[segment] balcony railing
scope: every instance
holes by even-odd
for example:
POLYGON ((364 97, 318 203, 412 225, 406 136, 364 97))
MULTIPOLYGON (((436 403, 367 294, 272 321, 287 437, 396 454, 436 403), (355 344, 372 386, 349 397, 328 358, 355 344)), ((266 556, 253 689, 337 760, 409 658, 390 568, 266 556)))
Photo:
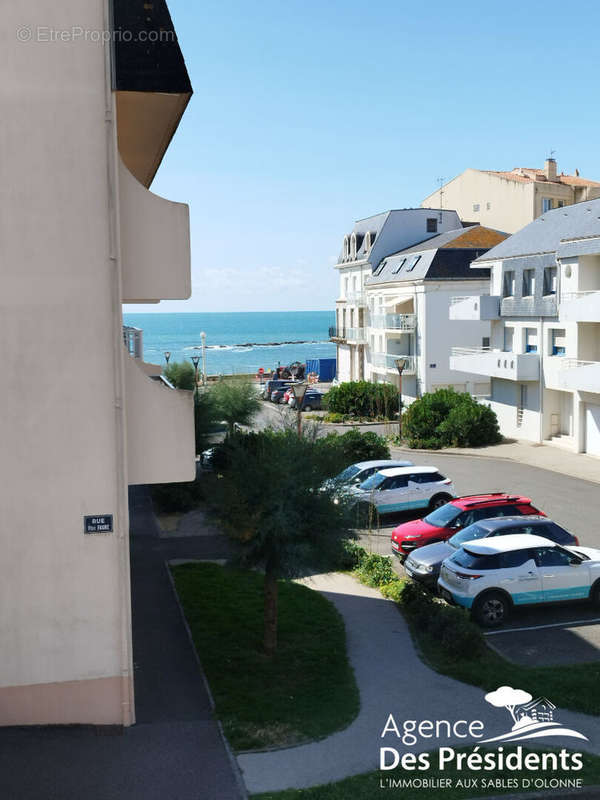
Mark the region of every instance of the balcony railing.
POLYGON ((329 338, 337 340, 346 340, 346 336, 347 330, 345 327, 338 327, 334 326, 329 328, 329 338))
POLYGON ((557 315, 557 300, 555 295, 548 295, 540 297, 506 297, 501 299, 501 316, 536 316, 540 317, 557 315))
POLYGON ((553 356, 544 359, 544 378, 546 386, 554 389, 574 391, 583 391, 593 393, 600 393, 600 362, 565 357, 553 356))
POLYGON ((364 344, 366 341, 366 333, 364 327, 358 328, 348 328, 346 332, 346 340, 353 342, 360 344, 364 344))
POLYGON ((473 321, 483 321, 500 319, 500 300, 499 296, 487 295, 476 296, 472 295, 451 297, 449 315, 450 320, 473 321))
POLYGON ((561 295, 559 311, 561 321, 588 322, 600 322, 600 290, 589 290, 575 292, 565 293, 561 295))
POLYGON ((377 353, 372 353, 370 360, 373 367, 392 371, 397 373, 396 361, 403 358, 406 362, 403 372, 403 374, 415 374, 416 366, 416 362, 415 357, 401 354, 377 353))
POLYGON ((346 298, 347 303, 362 307, 366 306, 366 296, 365 292, 361 291, 353 291, 347 293, 346 298))
POLYGON ((453 370, 509 380, 534 381, 539 379, 539 355, 535 353, 515 353, 479 348, 452 347, 449 367, 453 370))
POLYGON ((371 316, 371 327, 379 329, 387 329, 411 332, 415 330, 416 326, 416 314, 380 314, 371 316))

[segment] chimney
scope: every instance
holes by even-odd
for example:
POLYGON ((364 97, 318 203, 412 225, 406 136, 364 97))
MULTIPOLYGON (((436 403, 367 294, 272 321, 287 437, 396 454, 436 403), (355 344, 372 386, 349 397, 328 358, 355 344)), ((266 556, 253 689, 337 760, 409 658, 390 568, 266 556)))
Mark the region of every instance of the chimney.
POLYGON ((557 166, 555 158, 547 158, 545 162, 544 174, 545 174, 547 180, 556 180, 557 176, 557 166))

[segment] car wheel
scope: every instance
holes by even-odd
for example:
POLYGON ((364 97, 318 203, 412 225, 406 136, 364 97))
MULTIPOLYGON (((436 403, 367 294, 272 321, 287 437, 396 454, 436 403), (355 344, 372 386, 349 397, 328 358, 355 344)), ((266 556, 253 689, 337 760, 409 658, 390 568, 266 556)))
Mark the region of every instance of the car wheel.
POLYGON ((307 412, 308 412, 312 411, 312 407, 310 405, 306 405, 303 410, 307 412))
POLYGON ((590 600, 595 607, 600 607, 600 580, 592 586, 590 593, 590 600))
POLYGON ((476 601, 473 607, 473 615, 478 623, 484 627, 491 628, 500 626, 508 617, 510 610, 509 602, 505 596, 498 592, 491 592, 476 601))
POLYGON ((452 499, 450 495, 446 494, 438 494, 431 498, 429 505, 430 510, 432 511, 446 504, 450 500, 452 499))

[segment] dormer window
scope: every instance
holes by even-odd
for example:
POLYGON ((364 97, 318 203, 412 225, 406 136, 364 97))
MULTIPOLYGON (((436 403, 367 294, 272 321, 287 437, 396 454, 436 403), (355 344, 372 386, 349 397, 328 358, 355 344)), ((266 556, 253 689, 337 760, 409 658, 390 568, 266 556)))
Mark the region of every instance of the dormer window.
POLYGON ((356 256, 356 234, 352 233, 350 241, 350 258, 355 260, 356 256))
POLYGON ((349 241, 348 236, 344 236, 343 249, 343 260, 347 260, 349 256, 349 241))
POLYGON ((371 245, 371 234, 372 233, 368 232, 365 235, 364 244, 365 248, 365 252, 369 252, 371 245))

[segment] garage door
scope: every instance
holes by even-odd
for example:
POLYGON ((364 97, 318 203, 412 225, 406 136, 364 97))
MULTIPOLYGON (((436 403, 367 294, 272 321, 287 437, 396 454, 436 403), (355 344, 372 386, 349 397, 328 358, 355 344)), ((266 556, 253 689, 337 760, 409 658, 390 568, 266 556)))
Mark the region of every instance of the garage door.
POLYGON ((600 405, 593 405, 589 404, 586 406, 585 419, 586 452, 592 455, 600 456, 600 405))

